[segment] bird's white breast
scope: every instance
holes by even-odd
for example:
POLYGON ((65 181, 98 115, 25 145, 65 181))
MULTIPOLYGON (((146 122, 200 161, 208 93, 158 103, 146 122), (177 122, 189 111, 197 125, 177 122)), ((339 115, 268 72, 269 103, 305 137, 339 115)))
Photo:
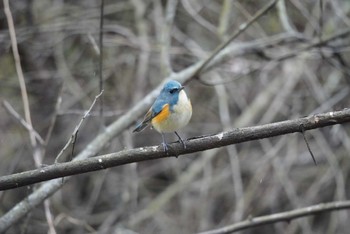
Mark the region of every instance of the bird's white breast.
POLYGON ((168 118, 161 123, 153 124, 153 127, 159 132, 172 132, 182 128, 187 125, 191 118, 192 114, 192 108, 191 103, 184 90, 181 90, 179 94, 178 100, 177 104, 173 106, 173 111, 169 111, 171 112, 168 118))

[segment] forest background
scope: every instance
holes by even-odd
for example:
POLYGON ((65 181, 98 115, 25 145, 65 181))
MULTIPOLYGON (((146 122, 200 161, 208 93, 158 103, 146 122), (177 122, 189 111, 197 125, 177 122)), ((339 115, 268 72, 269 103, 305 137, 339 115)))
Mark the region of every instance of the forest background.
MULTIPOLYGON (((350 106, 350 52, 350 2, 345 0, 280 0, 276 1, 186 0, 163 1, 159 0, 102 1, 91 0, 79 1, 4 1, 0 3, 0 154, 0 177, 34 169, 43 170, 48 166, 77 157, 81 159, 113 152, 123 152, 135 148, 161 144, 161 136, 152 129, 134 135, 131 130, 151 105, 163 81, 172 77, 183 83, 193 105, 193 116, 188 126, 179 132, 185 139, 235 130, 242 127, 257 126, 324 113, 331 124, 349 121, 349 116, 341 112, 342 121, 334 120, 333 111, 341 111, 350 106), (102 95, 94 99, 103 90, 102 95), (93 103, 92 109, 85 115, 93 103)), ((350 212, 346 210, 327 212, 331 210, 349 208, 350 186, 350 148, 349 125, 342 123, 313 130, 261 139, 208 150, 201 150, 175 158, 159 153, 164 158, 124 165, 0 192, 0 230, 15 233, 188 233, 207 231, 211 233, 225 233, 223 227, 233 230, 229 225, 247 223, 245 233, 347 233, 350 212), (316 215, 303 211, 302 218, 294 219, 292 211, 316 205, 322 211, 316 215), (272 224, 253 227, 253 217, 264 216, 272 219, 272 224), (272 215, 285 212, 281 222, 272 215), (310 153, 315 156, 316 166, 310 153)), ((177 139, 170 133, 167 137, 169 143, 177 139)))

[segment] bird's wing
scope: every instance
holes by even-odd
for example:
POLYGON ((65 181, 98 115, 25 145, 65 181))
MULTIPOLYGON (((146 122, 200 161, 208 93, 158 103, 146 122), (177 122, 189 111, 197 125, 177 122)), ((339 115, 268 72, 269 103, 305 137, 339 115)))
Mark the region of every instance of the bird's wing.
POLYGON ((139 124, 137 126, 133 131, 134 132, 139 132, 146 128, 152 119, 153 112, 151 107, 148 112, 145 115, 143 121, 139 124))
POLYGON ((166 103, 161 106, 159 104, 161 103, 154 103, 158 105, 153 105, 145 115, 143 121, 132 131, 135 132, 139 132, 146 128, 150 122, 154 119, 156 122, 160 122, 167 118, 169 114, 169 104, 166 104, 166 103))
POLYGON ((151 118, 152 123, 160 123, 168 118, 170 114, 170 107, 169 109, 170 105, 168 104, 164 104, 159 112, 151 118))
POLYGON ((147 113, 146 113, 142 122, 143 123, 149 123, 152 119, 154 115, 156 115, 152 109, 151 107, 147 113))

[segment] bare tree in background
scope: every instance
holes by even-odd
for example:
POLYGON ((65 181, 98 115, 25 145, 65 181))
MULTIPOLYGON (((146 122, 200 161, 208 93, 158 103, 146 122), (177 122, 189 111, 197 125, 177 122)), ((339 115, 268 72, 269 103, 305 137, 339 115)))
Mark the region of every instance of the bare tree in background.
MULTIPOLYGON (((59 162, 81 159, 143 146, 160 145, 161 137, 151 129, 134 136, 129 128, 145 113, 158 93, 161 83, 168 78, 177 79, 186 85, 186 89, 193 103, 194 113, 190 124, 180 133, 187 138, 220 133, 238 128, 295 119, 314 114, 339 110, 349 107, 349 71, 350 3, 341 0, 215 1, 211 0, 149 1, 136 0, 124 1, 104 1, 103 22, 103 48, 99 48, 101 1, 13 1, 3 0, 0 29, 0 98, 3 104, 0 110, 0 176, 40 168, 59 162), (91 107, 103 86, 103 108, 91 107), (254 18, 261 11, 261 17, 254 18)), ((349 125, 339 124, 303 133, 309 145, 306 145, 302 134, 285 135, 193 153, 186 157, 162 159, 130 164, 74 177, 56 179, 41 184, 0 192, 0 229, 13 233, 190 233, 212 230, 207 233, 225 233, 247 228, 246 233, 347 233, 349 211, 325 212, 333 210, 349 208, 349 154, 350 150, 349 125), (313 163, 308 146, 316 157, 317 167, 313 163), (268 225, 253 227, 254 222, 268 225)))

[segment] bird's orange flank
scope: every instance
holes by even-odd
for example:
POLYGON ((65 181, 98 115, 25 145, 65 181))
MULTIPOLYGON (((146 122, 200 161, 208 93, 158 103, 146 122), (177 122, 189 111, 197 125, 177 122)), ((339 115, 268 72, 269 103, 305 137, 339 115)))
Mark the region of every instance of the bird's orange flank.
POLYGON ((168 118, 170 114, 169 104, 165 104, 162 109, 160 113, 155 116, 152 120, 152 124, 160 124, 168 118))

